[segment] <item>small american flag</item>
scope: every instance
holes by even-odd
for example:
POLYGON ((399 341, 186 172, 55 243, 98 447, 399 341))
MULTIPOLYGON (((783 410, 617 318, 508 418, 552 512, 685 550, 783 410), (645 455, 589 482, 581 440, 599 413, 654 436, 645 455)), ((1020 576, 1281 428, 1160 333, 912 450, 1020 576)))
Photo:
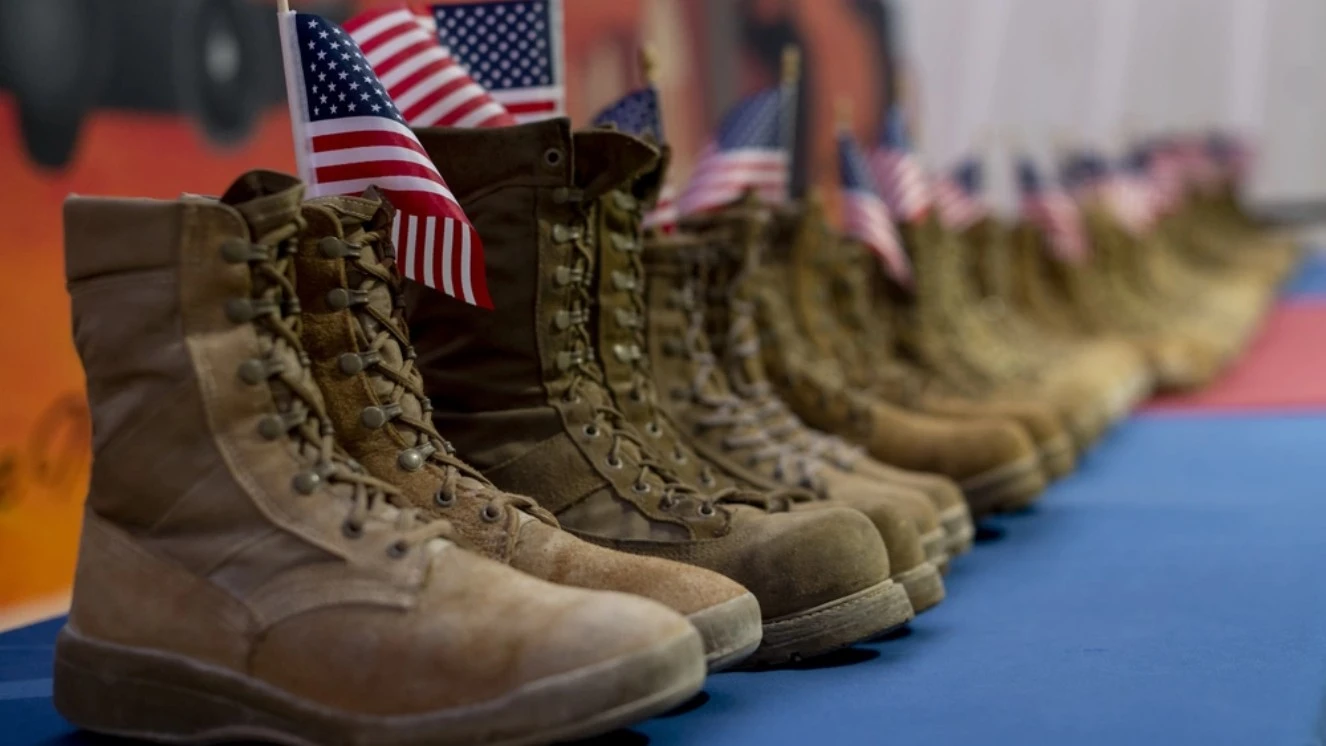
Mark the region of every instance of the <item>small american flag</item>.
POLYGON ((1255 164, 1255 149, 1250 140, 1239 135, 1227 133, 1213 133, 1207 139, 1207 149, 1213 162, 1217 164, 1226 179, 1237 184, 1245 181, 1250 175, 1255 164))
POLYGON ((1093 200, 1099 202, 1110 215, 1127 230, 1135 235, 1142 235, 1150 225, 1149 195, 1128 173, 1126 169, 1113 167, 1104 157, 1093 153, 1082 152, 1072 157, 1065 163, 1063 180, 1079 200, 1093 200))
MULTIPOLYGON (((660 145, 664 142, 659 93, 654 85, 648 85, 622 97, 602 110, 593 120, 595 125, 613 125, 620 131, 633 135, 651 138, 660 145)), ((679 219, 676 203, 676 190, 665 184, 653 208, 643 218, 644 229, 657 229, 667 233, 674 230, 679 219)))
POLYGON ((723 206, 737 200, 747 189, 753 189, 761 198, 774 203, 785 202, 788 196, 790 158, 785 142, 784 118, 790 116, 788 97, 783 87, 774 87, 752 95, 740 101, 729 111, 720 124, 715 138, 703 151, 688 184, 676 199, 680 213, 688 214, 723 206))
POLYGON ((981 197, 983 173, 981 163, 974 158, 968 158, 958 164, 949 174, 939 176, 933 188, 934 204, 942 223, 952 232, 962 232, 989 215, 989 207, 981 197))
POLYGON ((406 123, 357 45, 344 30, 316 15, 297 12, 281 13, 280 25, 298 168, 311 196, 356 195, 371 186, 378 187, 397 209, 392 231, 398 268, 406 277, 474 305, 491 308, 480 238, 427 154, 406 123))
POLYGON ((1147 153, 1148 173, 1152 186, 1154 203, 1160 214, 1169 215, 1181 206, 1185 197, 1185 182, 1183 174, 1183 167, 1171 142, 1164 140, 1158 140, 1146 146, 1147 153))
POLYGON ((873 251, 881 261, 887 273, 899 284, 909 288, 912 284, 912 271, 897 231, 889 215, 889 210, 879 195, 878 189, 865 157, 852 134, 847 131, 840 131, 838 137, 840 171, 844 202, 844 230, 847 235, 858 240, 873 251))
POLYGON ((491 2, 463 2, 431 6, 440 40, 480 84, 521 123, 557 117, 565 112, 565 96, 563 42, 563 17, 561 0, 502 0, 491 2))
POLYGON ((887 112, 880 141, 869 159, 883 198, 896 221, 908 223, 918 222, 925 217, 929 210, 931 202, 926 175, 912 151, 907 133, 904 112, 900 106, 892 105, 887 112))
POLYGON ((515 119, 479 85, 439 42, 431 14, 414 12, 403 4, 370 10, 345 23, 345 29, 358 45, 407 123, 413 127, 445 126, 452 127, 497 127, 515 125, 515 119))
POLYGON ((1034 163, 1026 158, 1021 158, 1017 167, 1022 219, 1042 230, 1052 254, 1063 261, 1077 263, 1085 260, 1089 252, 1089 245, 1078 207, 1065 191, 1055 184, 1043 181, 1034 163))

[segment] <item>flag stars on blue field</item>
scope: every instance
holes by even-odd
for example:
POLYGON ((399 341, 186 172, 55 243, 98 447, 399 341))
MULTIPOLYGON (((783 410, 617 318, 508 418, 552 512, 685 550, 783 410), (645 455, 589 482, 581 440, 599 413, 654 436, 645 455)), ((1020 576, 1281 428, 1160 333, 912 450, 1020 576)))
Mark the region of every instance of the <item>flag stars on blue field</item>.
POLYGON ((363 54, 343 30, 329 26, 320 19, 312 18, 299 27, 302 57, 309 71, 305 77, 306 95, 311 121, 321 121, 343 117, 369 114, 386 117, 402 123, 403 119, 372 72, 363 54))

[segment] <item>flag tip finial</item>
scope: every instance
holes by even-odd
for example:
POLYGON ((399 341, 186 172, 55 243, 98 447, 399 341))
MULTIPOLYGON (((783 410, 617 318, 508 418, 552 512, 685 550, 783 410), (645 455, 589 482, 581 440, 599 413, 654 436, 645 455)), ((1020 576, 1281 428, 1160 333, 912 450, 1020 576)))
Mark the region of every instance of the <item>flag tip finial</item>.
POLYGON ((278 0, 278 12, 284 14, 290 12, 289 0, 278 0))
POLYGON ((800 51, 797 45, 789 44, 784 46, 782 53, 782 79, 785 84, 791 84, 796 82, 800 75, 800 64, 801 62, 800 51))
POLYGON ((646 42, 642 46, 639 52, 639 66, 644 82, 648 85, 654 85, 657 81, 657 54, 655 46, 652 43, 646 42))

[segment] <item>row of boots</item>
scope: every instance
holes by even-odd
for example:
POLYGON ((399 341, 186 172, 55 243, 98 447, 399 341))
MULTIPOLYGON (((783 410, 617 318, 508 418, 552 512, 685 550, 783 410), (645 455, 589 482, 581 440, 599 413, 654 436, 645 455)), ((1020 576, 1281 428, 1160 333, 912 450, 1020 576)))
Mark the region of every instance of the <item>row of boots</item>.
POLYGON ((1255 277, 1222 246, 1261 230, 1212 207, 1230 227, 1200 247, 1202 275, 1175 266, 1200 259, 1167 247, 1163 267, 1121 238, 1090 267, 1037 267, 1033 231, 1004 232, 990 220, 958 236, 931 219, 902 228, 917 274, 913 288, 885 279, 873 257, 831 231, 817 199, 774 209, 751 198, 663 233, 642 227, 666 174, 667 150, 611 129, 576 131, 560 118, 504 129, 422 129, 417 134, 483 239, 494 312, 474 308, 400 279, 391 242, 393 208, 377 194, 307 199, 298 180, 266 171, 243 175, 222 197, 170 201, 70 198, 65 209, 66 263, 76 345, 87 375, 95 451, 71 612, 56 644, 55 705, 74 724, 107 734, 173 741, 255 739, 321 744, 534 743, 592 735, 672 708, 699 691, 707 671, 786 664, 887 634, 944 600, 948 563, 972 547, 975 515, 1023 508, 1166 374, 1202 375, 1237 352, 1196 309, 1150 322, 1152 310, 1213 308, 1250 330, 1279 270, 1255 277), (1080 291, 1088 271, 1110 276, 1109 292, 1137 296, 1136 316, 1100 318, 1080 291))

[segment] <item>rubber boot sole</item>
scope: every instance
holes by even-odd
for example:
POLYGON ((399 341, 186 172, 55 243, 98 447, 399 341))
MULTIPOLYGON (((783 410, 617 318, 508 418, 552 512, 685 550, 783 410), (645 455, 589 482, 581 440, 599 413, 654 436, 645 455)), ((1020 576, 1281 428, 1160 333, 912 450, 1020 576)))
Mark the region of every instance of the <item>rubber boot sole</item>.
POLYGON ((887 633, 904 625, 915 616, 905 587, 891 580, 886 580, 874 586, 814 608, 766 621, 763 630, 763 641, 755 653, 742 665, 747 668, 768 667, 809 659, 887 633))
POLYGON ((1042 466, 1046 475, 1053 480, 1061 479, 1072 473, 1076 465, 1076 447, 1073 439, 1068 433, 1064 434, 1038 445, 1042 466))
POLYGON ((453 744, 514 746, 582 738, 610 731, 677 707, 701 689, 705 675, 701 640, 693 627, 631 654, 534 681, 494 699, 461 707, 409 715, 374 715, 345 711, 298 697, 264 682, 218 666, 167 653, 89 639, 65 627, 56 642, 53 702, 56 708, 70 723, 93 732, 165 743, 197 744, 255 740, 300 746, 415 746, 453 744))
POLYGON ((704 644, 707 669, 711 673, 732 667, 751 655, 759 646, 762 639, 762 623, 760 607, 754 595, 749 592, 725 602, 690 614, 686 617, 699 632, 704 644))
POLYGON ((947 545, 947 552, 950 558, 957 557, 970 551, 973 545, 975 536, 975 528, 969 509, 964 505, 955 505, 942 511, 939 516, 940 521, 945 533, 947 545))
POLYGON ((945 599, 946 592, 942 577, 937 567, 926 561, 918 566, 893 576, 894 581, 904 587, 915 614, 920 614, 936 606, 945 599))
POLYGON ((980 517, 996 512, 1017 510, 1029 506, 1046 488, 1046 481, 1038 454, 1001 466, 966 480, 960 483, 973 516, 980 517))

